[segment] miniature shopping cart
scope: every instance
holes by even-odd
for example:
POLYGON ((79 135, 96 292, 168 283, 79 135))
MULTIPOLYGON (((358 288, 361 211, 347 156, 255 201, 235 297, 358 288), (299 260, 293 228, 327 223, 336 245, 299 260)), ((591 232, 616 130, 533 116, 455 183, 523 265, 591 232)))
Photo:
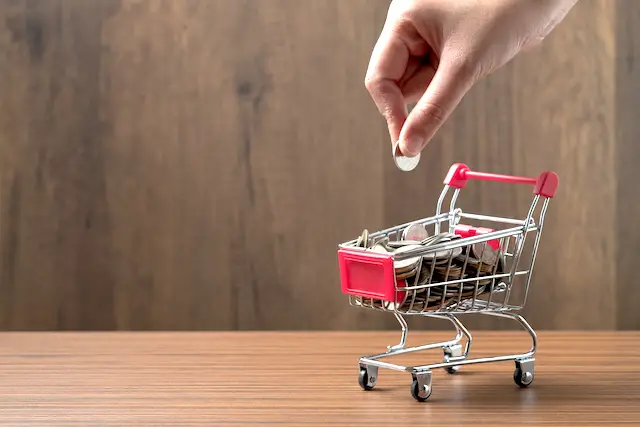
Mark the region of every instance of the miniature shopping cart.
POLYGON ((537 338, 534 330, 518 312, 525 305, 531 276, 542 231, 544 218, 550 199, 554 197, 558 184, 558 176, 552 172, 544 172, 535 178, 491 174, 472 171, 465 164, 453 164, 444 181, 445 186, 438 200, 435 216, 415 221, 372 233, 365 231, 358 238, 339 245, 338 256, 342 292, 348 295, 352 306, 394 313, 403 331, 399 344, 388 347, 385 353, 359 358, 359 385, 366 390, 371 390, 377 383, 379 368, 408 372, 412 375, 411 395, 418 401, 425 401, 432 394, 432 369, 443 368, 451 375, 466 364, 513 360, 515 364, 514 382, 524 388, 532 383, 537 338), (455 205, 461 190, 467 185, 469 179, 534 185, 533 200, 524 220, 466 213, 455 205), (483 314, 516 320, 531 336, 532 346, 527 353, 468 359, 472 339, 469 332, 457 317, 463 314, 483 314), (415 315, 444 319, 452 322, 456 329, 456 337, 449 341, 412 347, 406 347, 408 328, 404 316, 415 315), (404 366, 380 361, 384 358, 417 351, 441 348, 444 354, 443 362, 420 366, 404 366), (450 190, 452 194, 447 212, 441 211, 450 190), (463 349, 462 337, 466 342, 463 349))

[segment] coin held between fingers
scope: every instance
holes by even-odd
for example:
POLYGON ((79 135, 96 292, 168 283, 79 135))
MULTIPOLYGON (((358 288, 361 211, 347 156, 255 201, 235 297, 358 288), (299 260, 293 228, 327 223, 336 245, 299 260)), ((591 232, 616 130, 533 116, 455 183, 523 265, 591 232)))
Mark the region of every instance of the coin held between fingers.
POLYGON ((396 141, 393 145, 392 149, 392 153, 394 161, 399 170, 406 171, 410 171, 416 168, 420 160, 420 153, 413 157, 407 157, 402 154, 399 148, 399 141, 396 141))

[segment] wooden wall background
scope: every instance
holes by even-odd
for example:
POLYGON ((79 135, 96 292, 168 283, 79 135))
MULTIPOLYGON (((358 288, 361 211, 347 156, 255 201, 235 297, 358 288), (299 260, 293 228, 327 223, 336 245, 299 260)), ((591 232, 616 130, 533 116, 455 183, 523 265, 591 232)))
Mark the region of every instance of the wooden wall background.
MULTIPOLYGON (((525 314, 538 329, 634 329, 640 326, 640 287, 636 268, 640 242, 638 111, 640 96, 640 5, 633 0, 583 0, 540 48, 519 58, 475 87, 426 151, 419 169, 407 175, 394 169, 385 126, 364 89, 363 80, 370 53, 385 19, 387 0, 91 0, 1 0, 0 9, 0 329, 356 329, 397 328, 394 317, 352 309, 339 290, 335 245, 360 233, 431 214, 447 168, 458 160, 476 169, 529 176, 550 168, 561 174, 561 190, 551 206, 525 314)), ((531 189, 476 185, 461 198, 464 209, 524 216, 531 189)), ((511 325, 479 318, 470 321, 471 327, 506 328, 511 325)), ((421 328, 448 327, 419 319, 410 322, 421 328)))

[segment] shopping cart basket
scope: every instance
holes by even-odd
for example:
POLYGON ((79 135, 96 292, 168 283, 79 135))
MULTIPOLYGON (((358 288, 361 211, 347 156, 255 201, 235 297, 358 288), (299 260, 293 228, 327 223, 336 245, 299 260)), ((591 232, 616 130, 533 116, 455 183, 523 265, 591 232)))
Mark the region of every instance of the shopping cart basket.
POLYGON ((379 368, 408 372, 412 375, 411 395, 418 401, 425 401, 431 395, 432 369, 443 368, 453 375, 462 365, 511 360, 515 362, 514 382, 524 388, 532 383, 537 338, 534 330, 518 312, 524 306, 549 200, 554 197, 558 184, 558 176, 552 172, 543 172, 536 178, 492 174, 472 171, 464 164, 454 164, 449 170, 433 216, 372 233, 365 230, 358 238, 339 245, 338 256, 342 292, 348 295, 351 306, 394 313, 403 331, 399 344, 388 347, 385 353, 359 358, 359 385, 366 390, 371 390, 377 383, 379 368), (533 200, 524 220, 466 213, 455 206, 458 196, 469 180, 481 180, 534 185, 533 200), (527 353, 473 359, 468 357, 472 340, 471 335, 457 316, 472 313, 515 319, 531 335, 532 345, 527 353), (449 341, 410 347, 406 346, 408 327, 404 316, 417 315, 449 320, 456 328, 456 337, 449 341), (438 348, 443 349, 444 362, 419 366, 404 366, 380 361, 385 357, 438 348), (452 191, 448 212, 441 212, 446 196, 452 191), (482 226, 471 224, 472 220, 482 222, 482 226), (533 243, 531 248, 524 244, 527 240, 533 243), (464 348, 461 343, 464 336, 466 342, 464 348))

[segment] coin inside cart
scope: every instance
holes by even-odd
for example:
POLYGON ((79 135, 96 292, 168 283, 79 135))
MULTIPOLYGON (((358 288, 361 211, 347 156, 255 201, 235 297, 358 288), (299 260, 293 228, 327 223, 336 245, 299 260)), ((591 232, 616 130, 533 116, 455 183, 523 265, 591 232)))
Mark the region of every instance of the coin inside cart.
POLYGON ((370 250, 381 253, 388 253, 388 252, 384 245, 380 243, 377 243, 373 246, 372 246, 370 250))
POLYGON ((471 250, 474 257, 480 260, 485 264, 487 264, 491 266, 495 264, 497 260, 497 252, 489 245, 485 241, 480 243, 476 243, 471 246, 471 250))
MULTIPOLYGON (((399 260, 394 261, 394 266, 395 270, 403 270, 412 267, 416 265, 420 262, 421 256, 417 256, 411 258, 399 260)), ((394 253, 397 254, 417 249, 423 247, 420 245, 405 245, 395 250, 394 253)))
POLYGON ((405 228, 402 235, 402 240, 408 240, 421 242, 429 237, 429 234, 426 229, 424 225, 419 223, 414 223, 405 228))

